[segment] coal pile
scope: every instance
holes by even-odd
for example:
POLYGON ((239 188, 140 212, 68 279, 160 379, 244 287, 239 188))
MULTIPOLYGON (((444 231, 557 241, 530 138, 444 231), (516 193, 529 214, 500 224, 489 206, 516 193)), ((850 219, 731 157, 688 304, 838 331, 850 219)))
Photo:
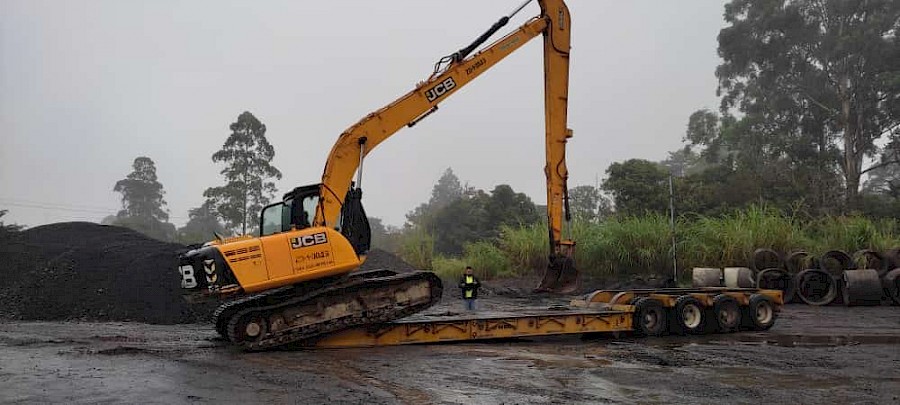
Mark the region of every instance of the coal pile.
POLYGON ((76 320, 131 321, 166 324, 208 321, 211 306, 191 306, 180 297, 180 281, 176 272, 178 252, 186 248, 181 245, 159 241, 125 228, 82 222, 71 222, 41 226, 26 230, 0 242, 0 276, 4 282, 0 286, 0 315, 8 318, 34 320, 76 320))
POLYGON ((399 273, 407 273, 417 271, 415 267, 399 258, 395 255, 386 251, 378 249, 372 249, 367 254, 366 260, 361 267, 360 265, 359 271, 378 270, 390 270, 399 273))

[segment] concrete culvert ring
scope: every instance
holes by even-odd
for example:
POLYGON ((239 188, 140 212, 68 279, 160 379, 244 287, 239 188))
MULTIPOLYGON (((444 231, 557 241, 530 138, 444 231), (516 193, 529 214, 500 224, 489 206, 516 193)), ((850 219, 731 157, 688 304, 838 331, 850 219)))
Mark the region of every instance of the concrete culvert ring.
POLYGON ((673 330, 679 333, 690 334, 697 334, 702 333, 705 322, 705 312, 702 304, 695 298, 689 295, 678 297, 673 308, 673 330))
POLYGON ((756 282, 757 288, 764 289, 780 290, 783 294, 783 302, 789 302, 793 300, 796 292, 796 285, 793 277, 787 272, 781 269, 775 268, 769 268, 758 273, 756 282))
POLYGON ((773 300, 769 297, 761 294, 753 294, 749 300, 744 319, 744 324, 747 329, 759 331, 767 330, 773 326, 777 317, 777 314, 773 300))
POLYGON ((856 267, 854 262, 850 255, 843 251, 839 250, 831 250, 822 255, 820 259, 820 265, 821 269, 826 271, 833 276, 840 277, 843 271, 849 269, 855 269, 856 267))
POLYGON ((636 333, 643 336, 659 336, 665 333, 667 324, 665 308, 659 301, 651 298, 639 298, 634 304, 633 327, 636 333))
POLYGON ((882 280, 882 285, 886 294, 895 305, 900 305, 900 268, 895 268, 886 274, 882 280))
POLYGON ((737 330, 741 324, 741 310, 738 302, 734 297, 722 294, 715 297, 713 301, 713 312, 720 332, 732 332, 737 330))
POLYGON ((781 255, 773 249, 765 248, 758 248, 753 252, 752 261, 752 268, 757 271, 768 268, 781 268, 783 265, 783 261, 781 255))
POLYGON ((785 267, 789 274, 795 275, 804 269, 809 268, 817 268, 818 266, 817 259, 808 252, 804 250, 797 250, 788 255, 785 261, 785 267))
POLYGON ((900 268, 900 247, 899 247, 888 250, 882 255, 889 264, 889 268, 893 269, 900 268))
POLYGON ((796 278, 797 286, 797 296, 804 302, 810 305, 821 306, 828 305, 834 301, 838 295, 836 280, 826 271, 819 269, 806 269, 798 274, 796 278))
POLYGON ((722 286, 723 278, 723 272, 721 268, 692 268, 692 285, 695 287, 717 287, 722 286))
POLYGON ((853 257, 858 269, 875 269, 879 277, 883 277, 891 269, 892 269, 890 261, 881 253, 877 251, 869 249, 863 249, 854 253, 853 257))
POLYGON ((843 272, 842 294, 844 299, 844 304, 848 306, 863 305, 869 305, 871 306, 880 305, 883 294, 882 283, 876 270, 870 269, 863 269, 861 270, 848 270, 843 272))

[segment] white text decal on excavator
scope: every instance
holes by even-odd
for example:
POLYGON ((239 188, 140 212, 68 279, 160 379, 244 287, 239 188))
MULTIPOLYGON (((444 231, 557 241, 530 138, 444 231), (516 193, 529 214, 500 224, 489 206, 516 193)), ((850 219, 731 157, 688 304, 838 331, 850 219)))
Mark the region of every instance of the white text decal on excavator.
POLYGON ((327 239, 326 234, 323 232, 314 234, 291 238, 290 240, 291 246, 294 249, 322 244, 327 243, 327 239))
POLYGON ((456 87, 456 84, 452 77, 448 77, 448 78, 434 86, 431 89, 427 90, 425 94, 428 101, 431 102, 442 96, 447 92, 451 90, 456 87))

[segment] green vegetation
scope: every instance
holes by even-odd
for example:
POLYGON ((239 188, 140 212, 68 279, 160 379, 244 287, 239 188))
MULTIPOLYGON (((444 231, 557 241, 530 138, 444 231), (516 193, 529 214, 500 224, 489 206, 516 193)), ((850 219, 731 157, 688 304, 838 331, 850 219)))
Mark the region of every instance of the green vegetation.
MULTIPOLYGON (((883 250, 900 246, 900 220, 874 220, 859 216, 811 218, 784 214, 774 209, 755 206, 718 216, 683 216, 677 220, 678 264, 680 269, 703 267, 747 266, 755 248, 766 247, 785 252, 803 249, 817 256, 830 249, 840 249, 851 253, 864 248, 883 250)), ((617 277, 631 275, 669 274, 672 268, 671 231, 667 216, 658 214, 615 217, 600 223, 580 222, 573 224, 572 231, 577 244, 576 263, 583 274, 598 277, 617 277)), ((463 255, 456 257, 437 255, 427 267, 444 277, 456 277, 467 264, 473 266, 480 277, 487 278, 518 276, 542 273, 546 265, 546 258, 549 251, 545 226, 540 224, 517 227, 504 227, 497 238, 467 244, 463 255)), ((414 262, 429 254, 418 251, 416 257, 408 257, 405 251, 400 254, 407 260, 414 262)))

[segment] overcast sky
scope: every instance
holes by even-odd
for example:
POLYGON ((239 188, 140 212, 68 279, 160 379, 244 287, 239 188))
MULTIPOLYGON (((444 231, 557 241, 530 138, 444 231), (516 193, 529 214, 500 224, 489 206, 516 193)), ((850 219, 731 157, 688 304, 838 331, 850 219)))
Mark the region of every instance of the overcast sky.
MULTIPOLYGON (((277 183, 279 194, 299 185, 317 183, 333 142, 345 128, 408 91, 430 74, 435 61, 472 41, 521 0, 389 1, 66 1, 0 0, 0 208, 11 211, 3 220, 30 225, 73 220, 97 221, 119 209, 119 194, 112 192, 114 183, 129 173, 135 156, 150 156, 156 163, 173 223, 183 225, 189 208, 201 205, 203 189, 223 182, 211 157, 229 135, 228 127, 242 111, 250 111, 267 126, 267 137, 276 149, 274 164, 285 176, 277 183)), ((723 0, 660 1, 569 0, 573 23, 569 115, 575 135, 569 142, 570 187, 595 183, 610 163, 631 158, 663 159, 668 151, 680 148, 689 113, 701 108, 716 108, 716 37, 722 26, 723 0)), ((367 157, 363 183, 368 214, 401 226, 408 211, 429 198, 432 185, 448 166, 473 187, 488 189, 503 182, 545 204, 541 40, 537 38, 441 104, 440 110, 412 129, 403 129, 367 157)), ((533 2, 509 24, 507 31, 540 12, 533 2)))

